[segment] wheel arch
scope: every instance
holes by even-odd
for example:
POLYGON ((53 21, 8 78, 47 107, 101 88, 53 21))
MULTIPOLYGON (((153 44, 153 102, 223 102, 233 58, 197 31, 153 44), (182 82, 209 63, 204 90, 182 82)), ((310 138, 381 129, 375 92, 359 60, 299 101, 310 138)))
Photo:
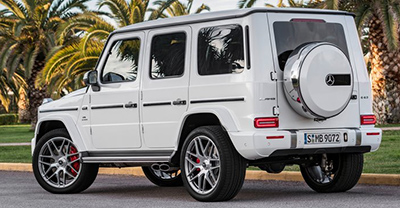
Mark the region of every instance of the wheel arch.
POLYGON ((181 127, 179 131, 178 138, 175 146, 175 150, 171 158, 171 163, 175 164, 179 164, 180 152, 184 142, 186 138, 192 130, 201 126, 219 125, 226 131, 238 131, 238 128, 231 114, 228 110, 223 108, 217 109, 196 109, 187 113, 183 118, 181 123, 181 127))
POLYGON ((75 145, 78 149, 78 151, 86 150, 86 146, 76 125, 72 117, 67 115, 63 116, 56 115, 58 116, 48 116, 38 121, 35 132, 35 136, 32 142, 32 155, 36 145, 42 136, 51 130, 63 128, 66 129, 71 138, 75 145))

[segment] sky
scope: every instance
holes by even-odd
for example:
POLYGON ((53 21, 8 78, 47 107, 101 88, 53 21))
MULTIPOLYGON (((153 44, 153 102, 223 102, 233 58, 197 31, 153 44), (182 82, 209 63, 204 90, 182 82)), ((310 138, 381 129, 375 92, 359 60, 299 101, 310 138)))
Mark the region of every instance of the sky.
MULTIPOLYGON (((192 11, 195 11, 203 3, 207 5, 211 8, 211 11, 216 11, 234 9, 238 8, 238 1, 240 0, 194 0, 193 2, 192 11)), ((256 4, 254 5, 257 7, 264 7, 265 3, 269 3, 275 5, 278 3, 278 0, 258 0, 256 4)), ((98 0, 91 0, 88 5, 92 9, 97 9, 96 2, 97 4, 98 0)), ((150 7, 152 7, 155 0, 151 0, 150 3, 150 7)), ((185 3, 188 1, 184 0, 180 0, 181 2, 185 3)))
MULTIPOLYGON (((211 11, 217 11, 233 9, 237 9, 238 7, 238 1, 240 0, 195 0, 193 1, 192 12, 193 12, 203 4, 203 3, 210 7, 211 11)), ((268 4, 276 5, 277 4, 279 0, 257 0, 256 4, 252 7, 264 7, 265 3, 270 3, 268 4)), ((98 0, 90 0, 87 5, 88 5, 89 9, 93 10, 97 10, 98 6, 97 5, 98 0)), ((150 0, 150 8, 154 8, 153 3, 156 0, 150 0)), ((115 22, 108 18, 104 18, 108 21, 115 25, 115 22)), ((187 3, 187 0, 179 0, 183 3, 187 3)), ((5 8, 4 6, 0 5, 0 10, 5 8)), ((108 11, 107 8, 106 11, 108 11)), ((16 0, 19 1, 21 0, 16 0)))
MULTIPOLYGON (((238 7, 238 1, 240 0, 194 0, 193 2, 192 11, 195 11, 200 5, 204 3, 205 4, 211 8, 211 11, 216 11, 233 9, 237 9, 238 7)), ((255 7, 264 7, 265 3, 269 3, 275 5, 277 4, 279 0, 258 0, 254 6, 255 7)), ((88 3, 89 8, 95 10, 97 9, 97 5, 98 0, 90 0, 88 3)), ((153 2, 156 0, 150 0, 150 7, 153 7, 153 2)), ((179 0, 182 2, 187 4, 187 0, 179 0)), ((4 6, 0 5, 0 9, 4 9, 4 6)))

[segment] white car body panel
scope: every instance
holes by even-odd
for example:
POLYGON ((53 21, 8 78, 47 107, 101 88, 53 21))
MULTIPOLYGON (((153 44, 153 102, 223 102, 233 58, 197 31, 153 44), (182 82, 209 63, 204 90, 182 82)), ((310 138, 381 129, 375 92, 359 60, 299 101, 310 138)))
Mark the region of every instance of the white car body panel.
MULTIPOLYGON (((35 137, 32 141, 32 149, 34 149, 42 123, 46 121, 62 121, 80 152, 112 152, 125 151, 150 153, 154 151, 171 153, 179 151, 180 135, 187 117, 194 114, 206 113, 215 115, 229 135, 236 150, 246 159, 253 160, 269 157, 280 151, 339 148, 343 149, 363 146, 370 147, 370 151, 377 150, 381 141, 382 132, 373 125, 360 125, 360 115, 372 115, 372 102, 371 87, 353 18, 348 13, 318 10, 290 9, 286 10, 274 9, 244 9, 160 20, 141 23, 119 29, 111 35, 104 50, 109 51, 112 41, 132 37, 140 37, 141 41, 140 59, 137 79, 133 82, 102 84, 99 77, 100 92, 95 92, 90 86, 86 92, 82 90, 65 98, 41 106, 35 137), (282 83, 283 72, 279 68, 274 34, 272 24, 277 21, 289 21, 294 18, 318 19, 343 25, 350 62, 353 69, 354 88, 353 93, 357 98, 351 100, 345 110, 337 116, 326 120, 318 121, 301 116, 294 111, 286 100, 282 83), (249 29, 249 40, 244 33, 245 67, 242 73, 199 76, 197 62, 197 35, 201 28, 233 24, 241 25, 245 34, 247 25, 249 29), (153 80, 149 77, 151 38, 155 35, 181 31, 186 33, 186 46, 185 73, 180 77, 153 80), (336 144, 316 144, 312 146, 304 146, 304 132, 337 132, 349 134, 349 141, 336 144), (260 117, 279 117, 279 128, 254 128, 254 119, 260 117), (101 109, 93 110, 92 107, 110 106, 121 105, 121 108, 101 109), (137 108, 127 109, 124 105, 130 102, 137 103, 137 108), (146 104, 171 102, 171 105, 146 106, 146 104), (186 101, 186 105, 172 105, 177 99, 186 101), (282 139, 266 139, 270 136, 282 136, 282 139), (367 133, 380 133, 377 135, 367 135, 367 133), (64 109, 77 109, 69 111, 64 109)), ((100 73, 106 60, 106 53, 103 52, 96 69, 100 73)))

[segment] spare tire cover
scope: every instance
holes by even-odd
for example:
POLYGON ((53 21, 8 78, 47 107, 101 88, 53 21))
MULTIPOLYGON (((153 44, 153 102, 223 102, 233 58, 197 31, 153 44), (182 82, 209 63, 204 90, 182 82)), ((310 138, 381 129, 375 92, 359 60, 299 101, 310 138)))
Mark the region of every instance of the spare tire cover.
POLYGON ((287 61, 284 70, 284 86, 286 98, 294 110, 301 115, 308 118, 325 119, 338 115, 346 108, 351 98, 353 87, 353 79, 352 68, 346 55, 336 45, 325 42, 319 42, 302 45, 292 52, 287 61))

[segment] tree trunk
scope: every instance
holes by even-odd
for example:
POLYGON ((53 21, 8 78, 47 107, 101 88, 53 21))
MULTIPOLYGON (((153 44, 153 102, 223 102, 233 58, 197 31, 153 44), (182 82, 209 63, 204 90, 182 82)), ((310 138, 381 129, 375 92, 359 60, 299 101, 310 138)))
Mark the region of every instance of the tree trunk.
POLYGON ((27 81, 28 90, 27 91, 29 103, 29 108, 28 106, 29 111, 31 126, 31 130, 34 130, 36 126, 37 120, 38 108, 41 104, 43 100, 47 95, 46 90, 46 86, 42 86, 38 88, 35 87, 35 81, 37 76, 42 70, 45 64, 45 57, 43 54, 39 54, 36 59, 30 76, 27 81))
POLYGON ((398 50, 394 51, 389 51, 387 45, 387 40, 384 35, 382 24, 377 15, 374 15, 369 22, 369 34, 370 50, 371 74, 373 101, 373 110, 377 118, 377 122, 380 124, 391 123, 400 123, 400 100, 399 95, 400 85, 399 80, 400 72, 399 74, 400 64, 400 55, 398 50))
POLYGON ((27 106, 27 101, 26 94, 22 92, 20 92, 19 95, 18 104, 17 102, 18 110, 18 122, 21 123, 28 123, 30 118, 29 117, 29 112, 27 106))

